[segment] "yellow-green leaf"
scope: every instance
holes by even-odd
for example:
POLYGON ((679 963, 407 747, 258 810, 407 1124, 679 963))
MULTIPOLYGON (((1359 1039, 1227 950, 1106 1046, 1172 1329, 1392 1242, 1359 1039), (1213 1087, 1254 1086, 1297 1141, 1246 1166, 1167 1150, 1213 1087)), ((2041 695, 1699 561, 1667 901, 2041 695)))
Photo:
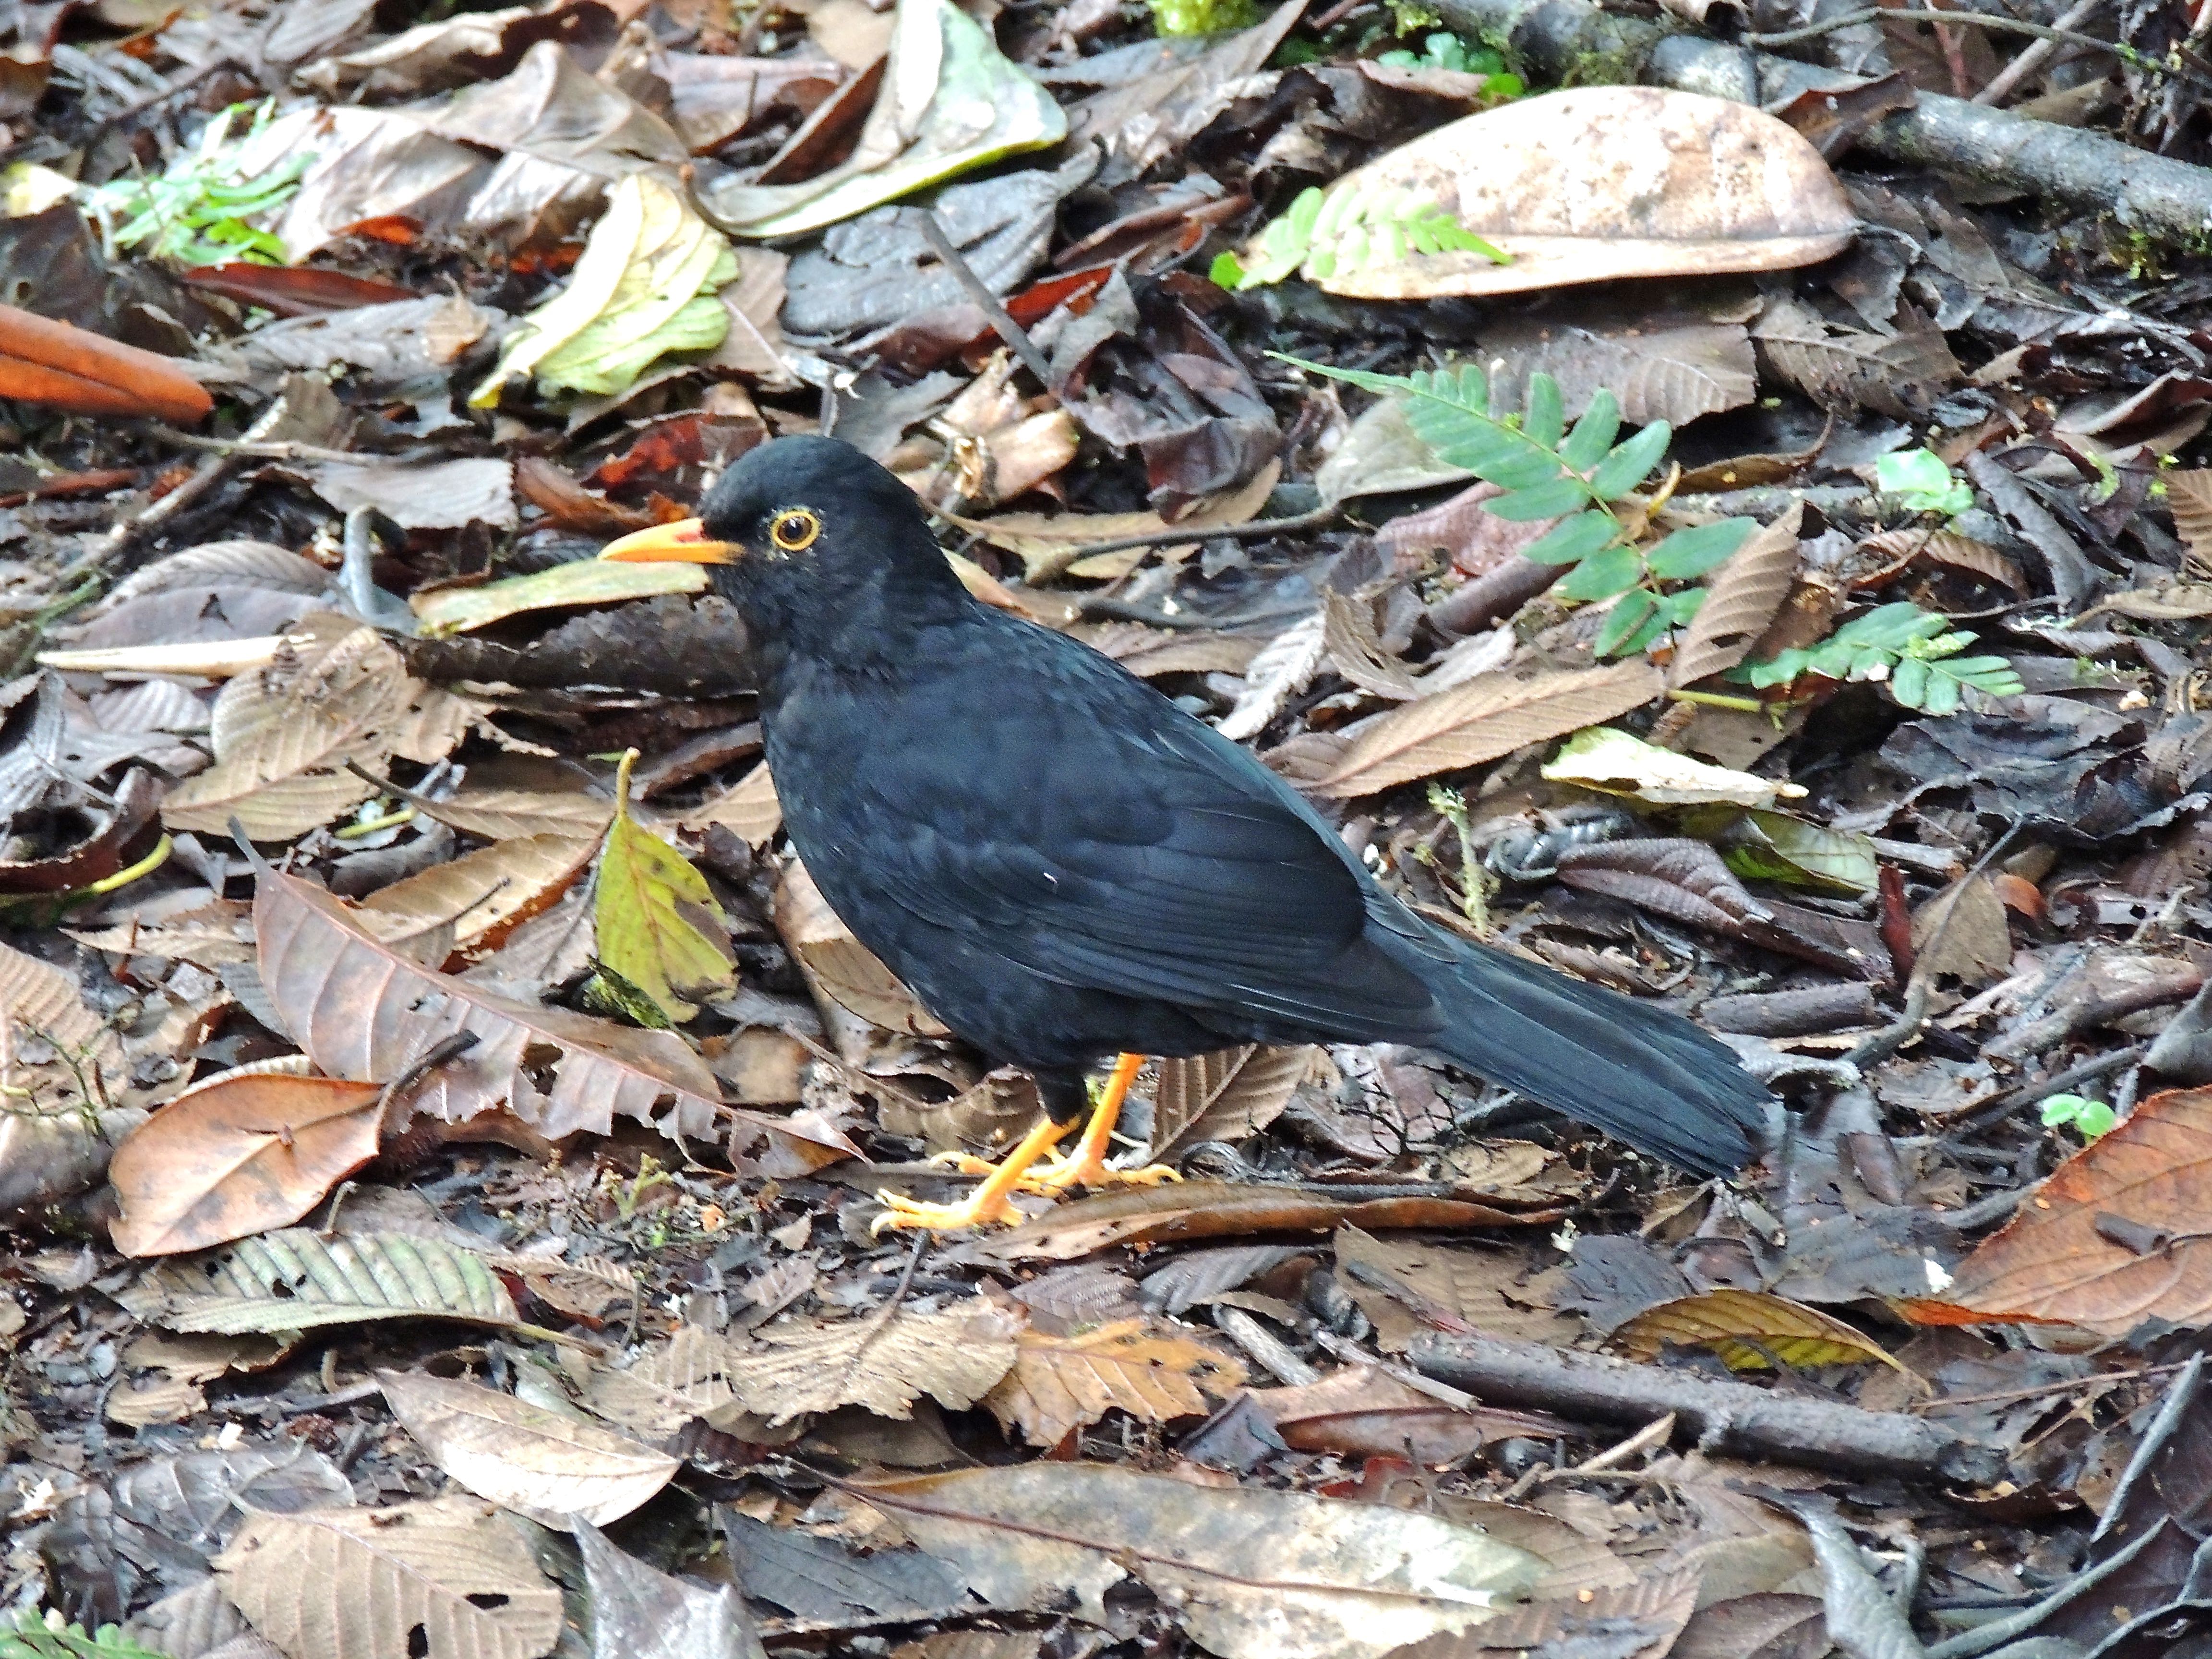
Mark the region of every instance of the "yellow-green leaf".
POLYGON ((650 997, 673 1022, 687 1021, 696 1014, 698 1003, 735 986, 733 959, 727 943, 726 918, 703 878, 680 854, 635 822, 628 809, 629 777, 636 750, 630 750, 620 763, 616 787, 616 813, 600 854, 595 918, 599 958, 608 968, 650 997))
POLYGON ((1777 1361, 1793 1367, 1880 1363, 1909 1376, 1914 1375, 1878 1344, 1846 1323, 1819 1310, 1769 1294, 1724 1289, 1659 1304, 1619 1328, 1613 1341, 1638 1359, 1656 1359, 1665 1344, 1709 1347, 1733 1370, 1771 1369, 1777 1361))

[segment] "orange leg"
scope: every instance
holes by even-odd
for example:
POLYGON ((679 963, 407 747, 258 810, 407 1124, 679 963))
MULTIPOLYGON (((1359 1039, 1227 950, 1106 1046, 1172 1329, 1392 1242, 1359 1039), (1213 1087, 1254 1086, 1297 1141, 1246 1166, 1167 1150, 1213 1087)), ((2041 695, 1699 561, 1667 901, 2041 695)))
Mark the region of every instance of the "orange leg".
POLYGON ((1070 1155, 1054 1155, 1045 1167, 1030 1178, 1036 1189, 1061 1193, 1075 1186, 1097 1187, 1121 1184, 1152 1185, 1181 1179, 1172 1169, 1158 1165, 1127 1170, 1114 1169, 1104 1161, 1127 1091, 1145 1061, 1142 1055, 1123 1054, 1101 1092, 1083 1134, 1070 1155))
POLYGON ((954 1204, 926 1203, 884 1190, 876 1194, 886 1211, 872 1223, 872 1231, 878 1233, 892 1229, 961 1230, 997 1222, 1017 1223, 1022 1218, 1007 1200, 1009 1194, 1022 1186, 1030 1167, 1054 1146, 1068 1128, 1047 1116, 1038 1122, 998 1166, 990 1169, 986 1179, 968 1199, 954 1204))

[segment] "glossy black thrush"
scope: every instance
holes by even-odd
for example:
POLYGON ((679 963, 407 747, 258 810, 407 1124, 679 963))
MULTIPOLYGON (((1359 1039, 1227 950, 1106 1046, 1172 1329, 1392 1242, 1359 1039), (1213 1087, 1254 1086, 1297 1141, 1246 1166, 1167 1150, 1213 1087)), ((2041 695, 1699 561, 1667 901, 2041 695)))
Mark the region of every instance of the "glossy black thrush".
POLYGON ((767 754, 791 840, 838 917, 949 1027, 987 1054, 1034 1073, 1048 1115, 964 1203, 937 1206, 887 1196, 890 1224, 951 1228, 1008 1218, 1011 1190, 1165 1177, 1167 1171, 1113 1171, 1103 1162, 1115 1113, 1143 1055, 1188 1056, 1244 1043, 1395 1042, 1421 1046, 1685 1170, 1711 1175, 1744 1164, 1765 1122, 1767 1096, 1727 1048, 1678 1016, 1443 933, 1383 891, 1322 817, 1257 760, 1091 648, 971 598, 934 542, 921 504, 892 475, 842 441, 792 436, 756 448, 727 470, 704 497, 702 518, 623 537, 604 557, 698 561, 744 617, 757 666, 767 754), (1121 1056, 1074 1155, 1036 1164, 1085 1112, 1088 1072, 1121 1056))

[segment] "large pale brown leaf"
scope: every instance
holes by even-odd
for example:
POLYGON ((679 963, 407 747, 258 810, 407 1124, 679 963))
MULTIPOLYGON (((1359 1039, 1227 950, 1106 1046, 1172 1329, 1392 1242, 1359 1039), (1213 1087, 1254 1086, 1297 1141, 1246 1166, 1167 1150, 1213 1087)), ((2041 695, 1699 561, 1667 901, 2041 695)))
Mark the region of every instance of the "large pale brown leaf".
POLYGON ((1206 1412, 1208 1394, 1222 1398, 1244 1380, 1242 1364, 1204 1344, 1180 1335, 1149 1334, 1142 1319, 1125 1319, 1072 1336, 1054 1336, 1028 1329, 1018 1334, 1013 1367, 982 1401, 1005 1426, 1018 1428, 1032 1445, 1055 1447, 1073 1429, 1100 1420, 1109 1409, 1119 1409, 1142 1421, 1164 1422, 1206 1412))
POLYGON ((1373 1659, 1407 1642, 1477 1624, 1540 1579, 1544 1563, 1471 1527, 1390 1508, 1291 1494, 1256 1486, 1212 1487, 1103 1465, 1041 1461, 1014 1468, 982 1468, 872 1484, 859 1492, 926 1549, 991 1589, 994 1605, 1065 1612, 1102 1623, 1105 1590, 1133 1577, 1176 1608, 1193 1640, 1224 1659, 1373 1659))
POLYGON ((1238 1048, 1159 1062, 1149 1162, 1165 1161, 1184 1146, 1206 1139, 1239 1140, 1263 1128, 1282 1113, 1317 1053, 1310 1047, 1279 1048, 1249 1045, 1238 1048))
POLYGON ((668 1342, 646 1350, 624 1369, 604 1369, 593 1372, 586 1402, 599 1414, 648 1440, 664 1440, 695 1418, 706 1418, 732 1402, 737 1394, 730 1377, 738 1350, 720 1337, 700 1326, 680 1326, 668 1342))
POLYGON ((1677 647, 1670 671, 1670 683, 1681 687, 1739 665, 1789 596, 1797 564, 1797 545, 1803 513, 1802 501, 1752 537, 1708 579, 1708 593, 1677 647))
POLYGON ((1751 106, 1700 94, 1647 87, 1594 86, 1520 100, 1431 131, 1346 175, 1335 188, 1371 193, 1413 191, 1511 256, 1503 266, 1476 252, 1441 252, 1340 266, 1318 284, 1334 293, 1379 300, 1510 293, 1631 276, 1708 276, 1723 272, 1776 270, 1812 263, 1841 251, 1856 230, 1856 217, 1840 185, 1813 146, 1785 125, 1751 106))
POLYGON ((256 1627, 295 1659, 538 1659, 557 1644, 563 1628, 561 1591, 539 1573, 522 1533, 478 1500, 449 1498, 374 1510, 344 1508, 250 1515, 215 1565, 225 1590, 256 1627))
POLYGON ((548 1527, 568 1531, 579 1518, 601 1526, 629 1513, 656 1494, 681 1465, 671 1455, 599 1426, 471 1382, 386 1370, 378 1373, 386 1404, 441 1469, 471 1492, 548 1527))
POLYGON ((735 1117, 740 1134, 765 1134, 799 1169, 816 1167, 857 1151, 833 1131, 813 1132, 719 1103, 719 1086, 702 1062, 672 1033, 637 1030, 571 1012, 531 1006, 422 967, 394 948, 368 935, 339 900, 308 881, 264 866, 258 873, 255 918, 261 981, 291 1035, 327 1074, 371 1080, 396 1077, 441 1038, 459 1031, 476 1036, 477 1044, 433 1075, 411 1098, 415 1112, 453 1123, 503 1108, 549 1139, 585 1131, 607 1134, 616 1116, 633 1118, 672 1136, 699 1138, 713 1134, 719 1117, 735 1117))
POLYGON ((2212 1088, 2163 1092, 2142 1102, 2128 1119, 2061 1164, 2004 1228, 1981 1243, 1958 1268, 1948 1287, 1906 1309, 1912 1318, 1927 1324, 2053 1322, 2072 1324, 2117 1339, 2150 1318, 2193 1328, 2212 1322, 2212 1243, 2204 1218, 2212 1211, 2212 1088))
POLYGON ((1346 1289, 1376 1326, 1376 1342, 1388 1352, 1401 1352, 1421 1331, 1468 1332, 1478 1329, 1535 1340, 1569 1341, 1578 1333, 1576 1322, 1540 1305, 1535 1293, 1520 1288, 1529 1270, 1517 1253, 1499 1249, 1463 1249, 1419 1240, 1376 1238, 1353 1224, 1338 1228, 1334 1246, 1346 1289))
POLYGON ((486 789, 465 792, 447 799, 435 800, 396 790, 420 811, 460 831, 493 842, 546 835, 582 837, 596 844, 612 817, 612 802, 581 791, 566 793, 524 790, 486 789))
POLYGON ((1523 746, 1617 718, 1662 694, 1666 684, 1660 671, 1639 659, 1583 671, 1526 677, 1503 672, 1488 675, 1395 709, 1363 732, 1332 772, 1314 786, 1319 793, 1341 797, 1373 793, 1405 782, 1498 758, 1523 746))
POLYGON ((201 1249, 291 1224, 306 1215, 336 1183, 374 1158, 379 1146, 380 1085, 321 1077, 226 1073, 172 1100, 117 1148, 108 1170, 124 1211, 112 1230, 115 1248, 125 1255, 143 1256, 201 1249))

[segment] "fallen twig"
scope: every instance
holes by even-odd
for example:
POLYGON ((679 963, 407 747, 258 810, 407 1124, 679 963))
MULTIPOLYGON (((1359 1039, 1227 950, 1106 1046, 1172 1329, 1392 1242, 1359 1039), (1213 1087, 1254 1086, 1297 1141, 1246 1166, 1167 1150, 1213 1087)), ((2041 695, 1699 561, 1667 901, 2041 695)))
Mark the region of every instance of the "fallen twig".
POLYGON ((1583 1420, 1642 1424, 1670 1412, 1697 1437, 1701 1448, 1810 1466, 1923 1479, 1931 1469, 1953 1481, 1983 1486, 2000 1479, 2007 1462, 2002 1448, 1966 1437, 1925 1419, 1814 1400, 1783 1396, 1748 1384, 1485 1336, 1424 1334, 1414 1337, 1408 1358, 1419 1370, 1467 1389, 1486 1403, 1536 1408, 1583 1420))

